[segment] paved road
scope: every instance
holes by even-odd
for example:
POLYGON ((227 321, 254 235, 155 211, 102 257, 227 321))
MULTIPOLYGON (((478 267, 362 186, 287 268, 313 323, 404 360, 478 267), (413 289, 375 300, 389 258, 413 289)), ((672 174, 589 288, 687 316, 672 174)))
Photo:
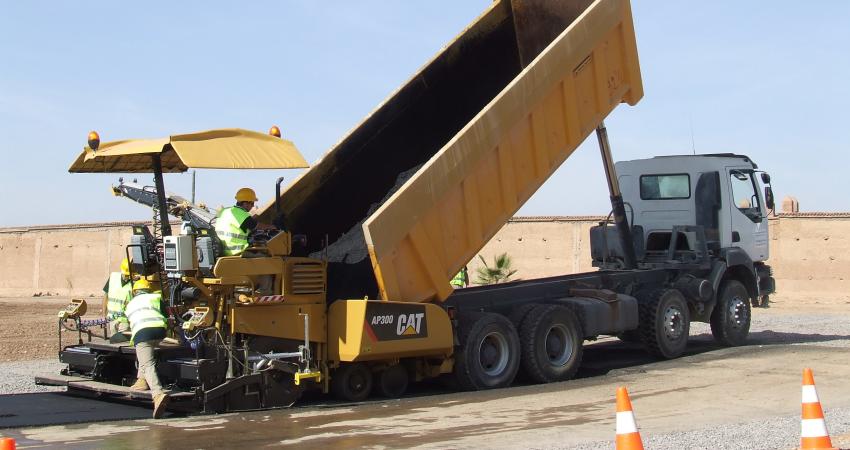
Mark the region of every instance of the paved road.
POLYGON ((328 448, 370 447, 374 448, 563 447, 612 438, 615 386, 628 385, 643 436, 742 422, 758 417, 799 414, 800 370, 805 366, 814 367, 819 391, 828 407, 850 407, 848 348, 829 344, 849 337, 842 335, 780 335, 774 332, 754 333, 752 346, 724 349, 714 346, 706 335, 693 337, 688 356, 673 361, 653 362, 632 347, 611 341, 587 346, 586 362, 579 379, 567 382, 470 393, 455 393, 429 387, 406 399, 352 405, 309 402, 304 406, 287 410, 161 420, 123 420, 76 425, 3 430, 5 434, 18 439, 19 448, 62 445, 74 448, 211 448, 240 446, 291 445, 328 448), (759 345, 778 340, 785 342, 779 345, 759 345))
POLYGON ((0 396, 0 428, 35 426, 92 422, 108 420, 118 420, 137 419, 150 417, 150 409, 140 406, 122 403, 75 397, 70 396, 63 393, 29 393, 25 394, 4 395, 0 396))
MULTIPOLYGON (((76 397, 58 392, 56 393, 33 393, 9 395, 0 395, 0 429, 7 428, 45 426, 148 418, 151 410, 145 405, 119 400, 105 401, 101 399, 76 397)), ((637 345, 621 343, 613 338, 605 342, 589 346, 584 356, 584 362, 577 375, 578 379, 603 375, 613 370, 650 363, 655 361, 637 345)), ((411 398, 454 393, 437 383, 433 383, 415 387, 408 397, 411 398)), ((309 397, 299 402, 301 407, 328 407, 341 405, 326 398, 309 397)), ((720 348, 710 341, 693 341, 688 349, 688 356, 720 348)))

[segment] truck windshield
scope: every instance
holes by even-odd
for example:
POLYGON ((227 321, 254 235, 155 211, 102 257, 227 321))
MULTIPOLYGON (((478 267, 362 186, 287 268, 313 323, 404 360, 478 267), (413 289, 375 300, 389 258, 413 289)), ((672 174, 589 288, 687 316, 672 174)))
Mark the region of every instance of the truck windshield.
POLYGON ((749 217, 752 216, 758 216, 760 212, 759 198, 757 194, 756 185, 751 171, 735 170, 730 170, 730 176, 734 205, 745 214, 749 217))

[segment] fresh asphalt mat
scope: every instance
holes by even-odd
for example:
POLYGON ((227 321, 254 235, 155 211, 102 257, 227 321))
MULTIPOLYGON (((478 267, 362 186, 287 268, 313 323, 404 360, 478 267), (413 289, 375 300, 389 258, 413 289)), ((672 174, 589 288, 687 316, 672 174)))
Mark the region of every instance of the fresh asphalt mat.
POLYGON ((12 428, 80 423, 119 420, 150 418, 153 410, 148 406, 72 396, 57 391, 49 393, 35 393, 0 395, 0 428, 12 428))

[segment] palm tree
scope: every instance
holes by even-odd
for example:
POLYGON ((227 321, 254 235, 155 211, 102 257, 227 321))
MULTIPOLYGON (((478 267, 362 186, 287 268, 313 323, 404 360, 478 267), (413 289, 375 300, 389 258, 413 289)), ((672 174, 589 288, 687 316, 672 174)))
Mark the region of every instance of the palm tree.
POLYGON ((512 268, 512 261, 510 257, 506 252, 494 257, 494 264, 492 267, 488 265, 484 258, 478 255, 484 267, 477 267, 477 279, 475 283, 480 285, 484 285, 500 283, 510 281, 510 278, 518 271, 512 268))

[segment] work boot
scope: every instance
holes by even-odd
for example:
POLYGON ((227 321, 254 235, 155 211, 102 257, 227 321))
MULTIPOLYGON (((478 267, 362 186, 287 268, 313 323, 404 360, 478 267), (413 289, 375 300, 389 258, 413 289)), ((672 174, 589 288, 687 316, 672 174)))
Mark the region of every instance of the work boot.
POLYGON ((147 391, 149 390, 149 386, 144 378, 138 378, 130 388, 131 390, 142 391, 147 391))
POLYGON ((162 392, 154 396, 153 401, 154 406, 153 413, 153 418, 156 419, 161 418, 165 411, 169 400, 168 394, 162 392))

